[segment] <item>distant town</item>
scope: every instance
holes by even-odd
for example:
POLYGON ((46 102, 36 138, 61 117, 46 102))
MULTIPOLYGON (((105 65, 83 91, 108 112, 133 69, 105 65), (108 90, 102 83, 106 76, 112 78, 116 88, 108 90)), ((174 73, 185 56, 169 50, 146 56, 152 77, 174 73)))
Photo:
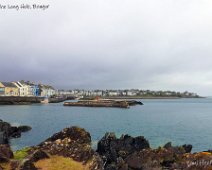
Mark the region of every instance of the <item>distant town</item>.
POLYGON ((114 90, 86 90, 82 89, 66 90, 59 90, 50 85, 47 85, 39 83, 37 84, 33 82, 21 80, 22 81, 6 82, 0 82, 0 96, 31 96, 44 97, 65 96, 72 96, 82 98, 99 96, 105 98, 109 97, 114 98, 118 97, 122 98, 127 97, 144 97, 148 98, 155 97, 161 98, 159 97, 167 97, 186 98, 196 98, 201 97, 195 93, 190 92, 186 91, 185 92, 165 91, 160 91, 144 90, 136 89, 114 90))
POLYGON ((79 97, 84 97, 84 98, 88 97, 92 97, 99 96, 105 98, 126 98, 124 97, 133 98, 152 98, 150 97, 160 98, 167 97, 167 98, 171 97, 182 98, 196 98, 201 97, 195 93, 187 92, 188 91, 183 92, 167 91, 160 91, 144 90, 134 89, 116 90, 84 90, 76 89, 74 90, 68 90, 70 91, 60 90, 58 91, 60 95, 71 95, 79 97))

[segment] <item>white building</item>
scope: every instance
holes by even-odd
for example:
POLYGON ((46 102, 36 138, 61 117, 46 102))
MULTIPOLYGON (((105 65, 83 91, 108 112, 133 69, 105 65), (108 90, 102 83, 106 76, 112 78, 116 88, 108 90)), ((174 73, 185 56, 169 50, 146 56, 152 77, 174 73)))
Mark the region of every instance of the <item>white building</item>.
POLYGON ((118 92, 116 91, 109 91, 108 94, 110 96, 117 96, 118 94, 118 92))
POLYGON ((128 91, 127 92, 127 96, 136 96, 137 94, 137 92, 135 91, 130 91, 132 90, 128 91))
POLYGON ((40 85, 41 93, 39 94, 43 97, 49 97, 54 95, 58 92, 52 87, 47 85, 40 85))
POLYGON ((18 81, 17 82, 13 82, 13 84, 14 84, 18 87, 19 91, 19 96, 29 96, 29 89, 30 87, 24 83, 22 83, 18 81))

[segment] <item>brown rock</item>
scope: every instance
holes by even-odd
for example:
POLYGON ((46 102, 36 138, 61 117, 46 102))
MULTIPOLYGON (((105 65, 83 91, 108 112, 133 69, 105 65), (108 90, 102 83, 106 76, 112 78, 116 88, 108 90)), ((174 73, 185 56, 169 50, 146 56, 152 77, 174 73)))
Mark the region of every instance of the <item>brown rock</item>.
POLYGON ((138 154, 135 152, 134 153, 128 156, 126 160, 126 162, 130 168, 136 169, 140 170, 138 169, 142 169, 142 161, 138 154))
POLYGON ((17 170, 19 166, 19 164, 20 162, 15 160, 11 160, 13 161, 10 161, 10 170, 17 170))
POLYGON ((0 146, 0 162, 8 162, 9 160, 9 159, 13 158, 13 153, 10 147, 11 146, 4 144, 6 145, 2 144, 0 146))
POLYGON ((31 154, 28 158, 31 162, 36 162, 42 159, 49 158, 48 154, 45 152, 41 150, 35 150, 37 151, 33 151, 35 152, 31 154))
POLYGON ((19 170, 37 170, 37 169, 34 165, 31 160, 27 159, 24 159, 21 164, 19 168, 19 170))

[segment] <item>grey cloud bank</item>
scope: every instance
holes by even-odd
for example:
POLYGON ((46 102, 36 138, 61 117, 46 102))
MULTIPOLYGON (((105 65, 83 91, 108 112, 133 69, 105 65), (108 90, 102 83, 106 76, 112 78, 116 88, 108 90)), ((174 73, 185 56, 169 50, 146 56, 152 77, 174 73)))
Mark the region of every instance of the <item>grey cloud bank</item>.
MULTIPOLYGON (((72 0, 68 1, 62 0, 53 1, 42 1, 42 3, 50 4, 50 9, 43 11, 0 11, 0 57, 1 61, 0 72, 0 80, 9 81, 22 79, 31 80, 52 84, 58 88, 85 88, 92 89, 99 88, 103 89, 110 88, 135 88, 159 90, 172 90, 183 91, 187 90, 199 93, 201 95, 212 95, 212 24, 211 20, 212 16, 212 2, 208 0, 197 1, 197 0, 122 0, 72 0)), ((11 1, 3 1, 0 3, 15 3, 11 1)), ((21 2, 30 3, 26 0, 21 2)))

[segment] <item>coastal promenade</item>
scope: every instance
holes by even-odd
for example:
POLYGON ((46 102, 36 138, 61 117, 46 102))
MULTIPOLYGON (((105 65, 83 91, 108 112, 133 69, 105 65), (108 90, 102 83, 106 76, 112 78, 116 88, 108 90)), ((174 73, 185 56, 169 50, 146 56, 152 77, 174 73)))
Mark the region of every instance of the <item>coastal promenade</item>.
MULTIPOLYGON (((44 97, 34 97, 36 96, 29 97, 13 96, 0 96, 0 105, 24 105, 36 103, 40 103, 46 98, 44 97)), ((68 99, 66 98, 68 97, 59 97, 57 98, 48 98, 48 102, 51 103, 57 103, 62 102, 68 99)))
POLYGON ((22 104, 26 104, 37 103, 41 103, 42 100, 44 100, 44 97, 29 97, 13 96, 0 96, 0 105, 9 105, 22 104))

